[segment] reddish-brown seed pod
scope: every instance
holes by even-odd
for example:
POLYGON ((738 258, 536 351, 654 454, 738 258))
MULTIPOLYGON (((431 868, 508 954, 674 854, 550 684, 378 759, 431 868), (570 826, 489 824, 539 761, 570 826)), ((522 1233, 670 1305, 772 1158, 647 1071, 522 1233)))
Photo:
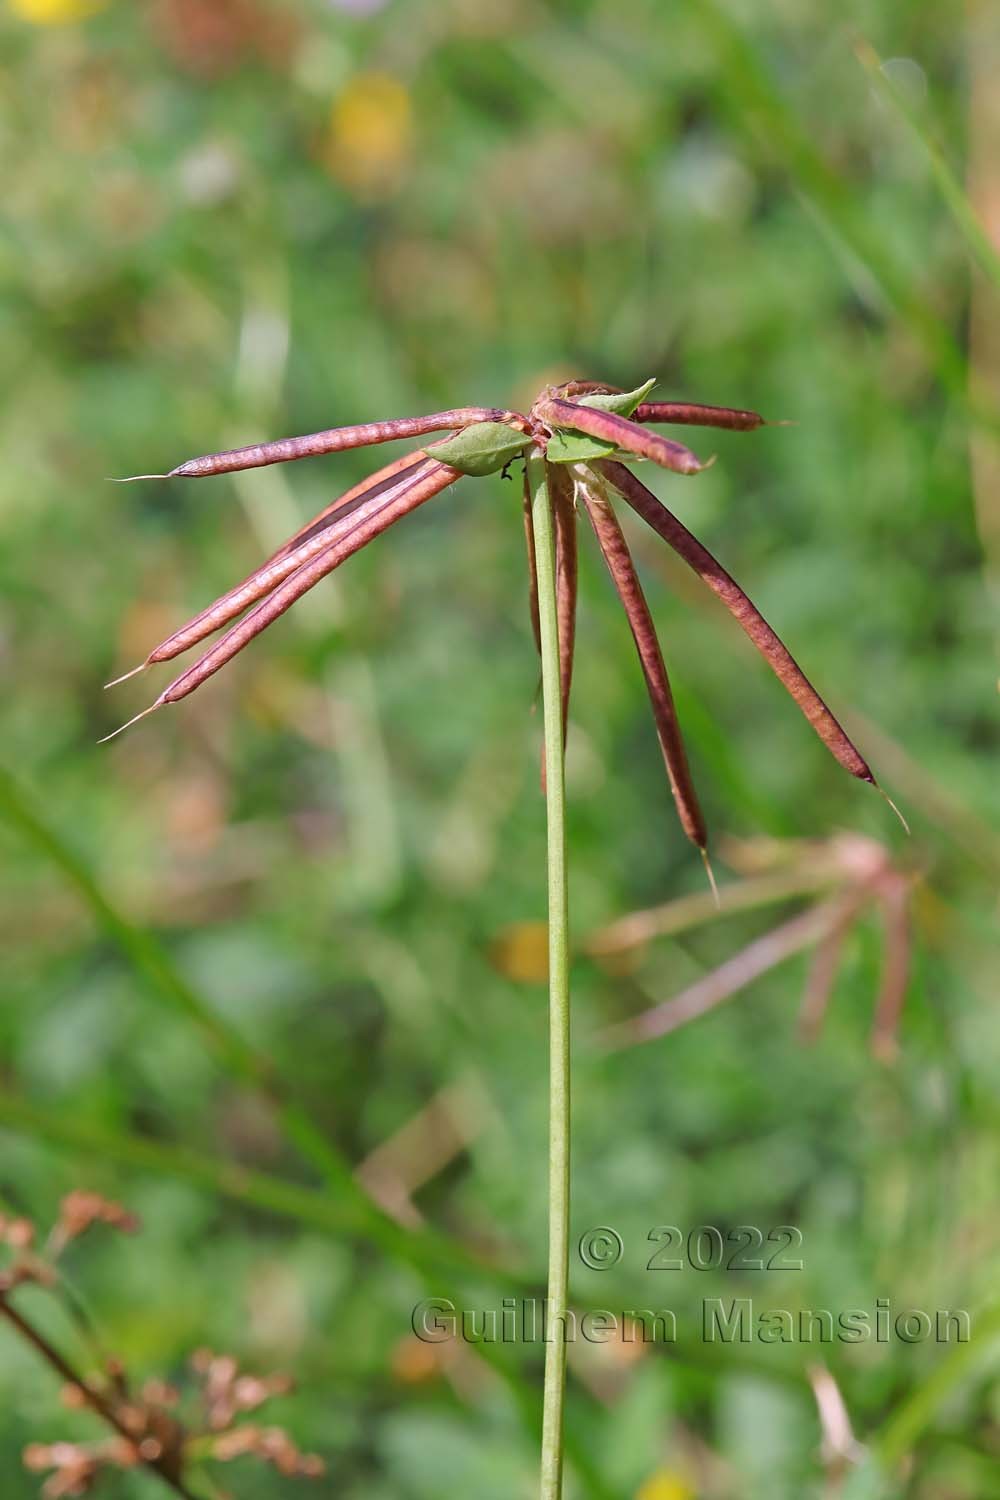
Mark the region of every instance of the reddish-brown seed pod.
POLYGON ((532 500, 526 465, 523 480, 522 507, 529 578, 529 610, 533 636, 539 656, 541 655, 541 639, 539 610, 537 564, 532 517, 532 500))
POLYGON ((314 516, 280 546, 266 561, 270 561, 292 550, 301 542, 310 538, 331 518, 339 518, 339 514, 355 508, 355 503, 380 489, 384 491, 397 476, 402 477, 406 471, 423 462, 426 456, 422 449, 412 450, 360 481, 314 516))
POLYGON ((353 526, 324 550, 303 564, 234 626, 196 662, 163 690, 153 707, 179 701, 193 691, 222 667, 319 581, 398 521, 462 477, 461 473, 449 466, 432 461, 414 482, 405 486, 374 514, 354 521, 353 526))
POLYGON ((258 467, 424 435, 431 432, 460 428, 479 422, 502 422, 527 431, 527 421, 521 414, 495 409, 465 407, 414 418, 401 418, 327 430, 302 436, 287 438, 193 458, 172 469, 166 477, 202 477, 258 467))
POLYGON ((155 648, 147 658, 145 665, 158 664, 174 658, 206 638, 262 598, 308 560, 331 545, 346 528, 377 514, 388 501, 419 478, 428 462, 422 455, 415 458, 411 455, 405 465, 401 462, 350 491, 292 538, 269 559, 239 584, 208 606, 155 648))
POLYGON ((778 636, 736 582, 711 554, 626 466, 610 460, 599 460, 596 466, 636 511, 720 598, 794 700, 815 731, 840 764, 853 775, 877 786, 872 771, 829 708, 810 683, 778 636))
POLYGON ((551 396, 539 402, 534 409, 535 415, 551 427, 578 431, 650 460, 671 471, 684 474, 694 474, 707 467, 686 447, 647 430, 627 418, 551 396))
POLYGON ((707 846, 707 829, 692 778, 668 677, 655 627, 626 541, 612 507, 594 485, 581 485, 581 492, 594 532, 629 622, 645 680, 673 798, 684 833, 703 852, 707 846))
POLYGON ((578 582, 578 560, 575 505, 572 482, 563 465, 548 465, 546 469, 552 499, 555 529, 556 561, 556 597, 559 646, 563 742, 565 748, 568 725, 568 716, 574 663, 578 582))
POLYGON ((640 422, 688 425, 694 425, 743 431, 753 430, 767 424, 765 417, 753 411, 712 406, 695 403, 669 402, 641 402, 635 411, 633 420, 640 422))

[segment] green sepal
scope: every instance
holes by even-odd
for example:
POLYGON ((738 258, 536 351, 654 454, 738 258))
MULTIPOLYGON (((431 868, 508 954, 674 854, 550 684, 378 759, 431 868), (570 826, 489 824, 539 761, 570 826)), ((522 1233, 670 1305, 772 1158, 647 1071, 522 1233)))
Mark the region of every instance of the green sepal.
POLYGON ((630 392, 594 393, 575 398, 576 404, 595 408, 628 418, 632 416, 639 405, 649 393, 656 383, 656 377, 648 379, 642 386, 630 392))
MULTIPOLYGON (((550 462, 563 463, 584 462, 613 456, 616 451, 615 445, 603 442, 588 435, 561 430, 553 433, 547 444, 546 457, 550 462)), ((578 405, 592 407, 625 417, 631 417, 638 406, 656 383, 655 376, 635 390, 625 393, 596 393, 574 398, 578 405)))
POLYGON ((612 456, 616 450, 614 446, 585 435, 571 432, 555 431, 549 439, 546 446, 546 458, 553 463, 564 463, 584 462, 612 456))
POLYGON ((453 467, 470 476, 481 477, 497 471, 523 454, 531 439, 502 423, 484 422, 470 425, 452 436, 423 450, 429 456, 453 467))

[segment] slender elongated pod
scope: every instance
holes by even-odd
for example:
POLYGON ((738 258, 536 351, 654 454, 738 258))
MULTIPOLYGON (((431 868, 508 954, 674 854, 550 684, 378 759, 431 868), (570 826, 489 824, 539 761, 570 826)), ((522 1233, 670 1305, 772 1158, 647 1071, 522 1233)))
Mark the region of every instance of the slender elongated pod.
POLYGON ((177 466, 164 476, 144 476, 175 478, 203 477, 259 467, 425 435, 432 432, 461 428, 480 422, 499 422, 526 427, 525 419, 516 413, 490 408, 464 407, 413 418, 399 418, 327 430, 195 457, 177 466))
POLYGON ((702 851, 706 851, 708 840, 707 829, 692 777, 669 680, 655 626, 625 538, 601 481, 582 480, 578 488, 601 551, 629 623, 645 681, 671 790, 681 825, 686 836, 702 851))
POLYGON ((876 778, 864 758, 762 614, 719 562, 627 467, 614 461, 600 460, 595 466, 632 507, 719 597, 769 665, 836 760, 853 775, 876 786, 876 778))

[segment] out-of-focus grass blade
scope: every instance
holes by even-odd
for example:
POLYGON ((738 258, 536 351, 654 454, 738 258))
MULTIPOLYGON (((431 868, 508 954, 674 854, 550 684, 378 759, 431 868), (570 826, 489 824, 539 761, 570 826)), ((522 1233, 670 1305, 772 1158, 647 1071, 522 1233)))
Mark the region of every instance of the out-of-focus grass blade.
POLYGON ((722 104, 738 109, 771 157, 782 159, 806 200, 818 211, 829 228, 871 275, 884 298, 921 341, 943 384, 966 404, 969 400, 965 358, 949 330, 908 283, 869 226, 850 188, 826 163, 737 22, 714 0, 704 0, 697 8, 698 17, 715 44, 715 55, 724 89, 719 92, 722 104))
POLYGON ((233 1033, 184 979, 156 939, 124 917, 107 898, 80 856, 44 819, 12 775, 0 767, 0 814, 59 869, 76 891, 96 921, 165 1003, 197 1025, 231 1071, 252 1082, 262 1082, 261 1063, 251 1048, 233 1033))
POLYGON ((904 123, 924 154, 940 193, 957 226, 984 273, 1000 290, 1000 256, 979 219, 960 181, 949 164, 943 151, 928 133, 904 96, 884 70, 881 59, 868 41, 863 39, 855 44, 856 56, 880 95, 904 123))
POLYGON ((260 1088, 272 1105, 286 1136, 322 1175, 328 1186, 347 1201, 359 1227, 388 1253, 406 1257, 407 1238, 400 1226, 373 1203, 355 1180, 351 1168, 302 1109, 286 1097, 269 1060, 255 1051, 227 1022, 220 1018, 181 974, 156 938, 118 911, 74 849, 34 808, 30 799, 9 773, 0 768, 0 815, 52 861, 74 887, 98 923, 118 945, 138 973, 147 981, 151 993, 200 1028, 229 1072, 251 1086, 260 1088))
POLYGON ((909 1453, 931 1421, 935 1413, 963 1380, 995 1353, 1000 1335, 1000 1303, 996 1303, 972 1317, 972 1335, 968 1342, 956 1344, 927 1377, 908 1395, 888 1418, 874 1444, 878 1457, 886 1467, 893 1468, 909 1453))
MULTIPOLYGON (((68 1119, 51 1110, 42 1109, 8 1091, 0 1089, 0 1125, 77 1154, 197 1185, 241 1205, 293 1220, 306 1227, 333 1234, 372 1234, 374 1214, 378 1212, 362 1192, 349 1196, 324 1193, 202 1152, 99 1126, 74 1116, 68 1119)), ((533 1284, 502 1268, 487 1267, 430 1229, 409 1229, 388 1218, 376 1231, 381 1246, 423 1273, 474 1276, 480 1284, 485 1278, 522 1291, 533 1284)))

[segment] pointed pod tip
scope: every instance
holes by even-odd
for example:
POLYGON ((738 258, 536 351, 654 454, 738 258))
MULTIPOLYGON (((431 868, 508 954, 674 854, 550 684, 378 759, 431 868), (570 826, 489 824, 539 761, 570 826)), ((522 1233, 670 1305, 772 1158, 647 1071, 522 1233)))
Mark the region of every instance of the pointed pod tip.
POLYGON ((889 806, 899 821, 908 836, 912 836, 912 831, 906 818, 899 808, 893 800, 877 781, 873 781, 873 785, 889 806))
POLYGON ((721 911, 721 899, 706 845, 699 845, 699 851, 702 859, 714 902, 717 911, 721 911))
POLYGON ((796 419, 763 419, 762 425, 770 427, 788 427, 801 425, 796 419))
POLYGON ((103 744, 115 738, 140 720, 149 715, 161 706, 163 699, 158 699, 131 719, 107 735, 98 740, 97 744, 103 744))
POLYGON ((124 673, 118 677, 104 684, 104 690, 110 689, 145 671, 151 663, 148 660, 143 662, 133 669, 124 673))
POLYGON ((148 480, 165 480, 171 476, 168 474, 140 474, 126 477, 107 477, 106 482, 122 484, 126 484, 148 480))
POLYGON ((713 454, 705 462, 696 461, 695 466, 688 471, 691 474, 702 472, 712 467, 717 461, 718 454, 713 454))

